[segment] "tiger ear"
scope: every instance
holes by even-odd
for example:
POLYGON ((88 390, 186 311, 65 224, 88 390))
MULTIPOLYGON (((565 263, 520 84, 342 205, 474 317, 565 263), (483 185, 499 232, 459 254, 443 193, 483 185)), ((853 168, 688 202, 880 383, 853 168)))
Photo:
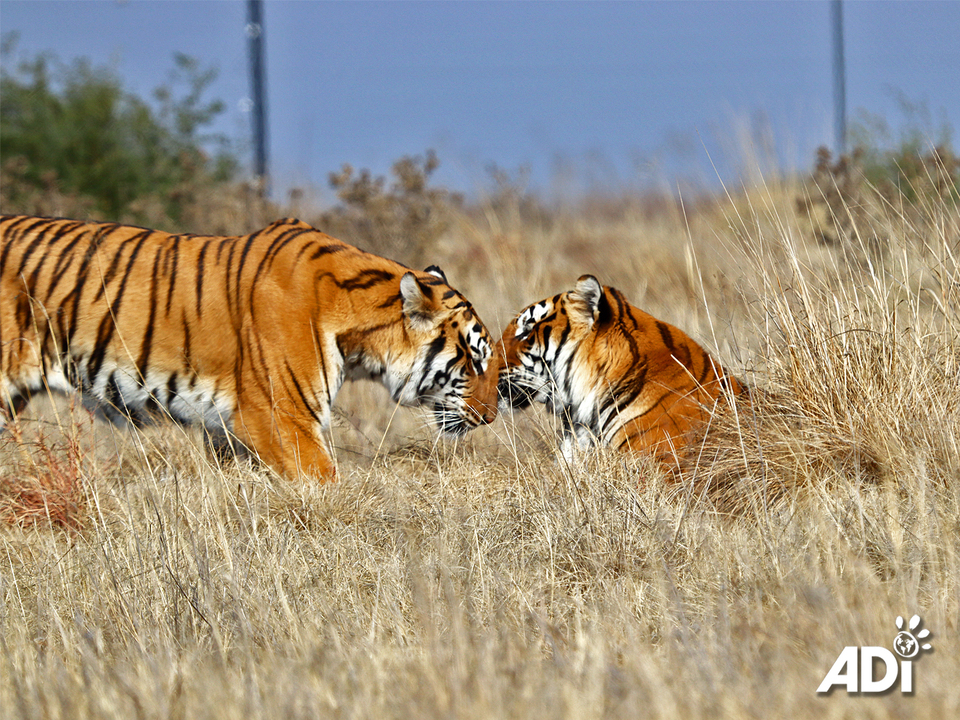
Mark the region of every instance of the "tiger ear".
POLYGON ((431 329, 436 325, 437 308, 431 289, 420 282, 412 272, 407 272, 402 277, 400 283, 400 291, 403 315, 414 329, 424 331, 431 329))
POLYGON ((588 325, 592 326, 597 319, 599 314, 598 310, 603 299, 603 290, 598 280, 593 275, 584 275, 579 278, 574 289, 570 291, 569 295, 571 315, 588 325))
POLYGON ((442 269, 435 265, 431 265, 425 269, 425 272, 430 274, 442 280, 445 284, 449 284, 444 272, 442 269))

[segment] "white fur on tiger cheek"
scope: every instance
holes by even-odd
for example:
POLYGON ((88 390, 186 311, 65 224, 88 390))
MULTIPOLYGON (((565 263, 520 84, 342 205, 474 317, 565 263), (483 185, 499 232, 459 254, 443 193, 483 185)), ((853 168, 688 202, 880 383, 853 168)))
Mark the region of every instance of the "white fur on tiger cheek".
POLYGON ((482 327, 475 324, 467 334, 466 341, 472 357, 481 368, 481 372, 485 372, 488 366, 489 360, 492 355, 492 350, 491 345, 483 332, 482 327))
POLYGON ((578 424, 586 428, 592 427, 595 421, 594 412, 599 403, 600 389, 588 365, 576 361, 577 342, 568 342, 561 346, 556 345, 552 337, 546 348, 539 348, 540 356, 535 358, 533 353, 522 358, 521 370, 531 384, 540 384, 537 400, 541 402, 550 402, 568 409, 578 424))
POLYGON ((570 435, 566 435, 562 438, 560 450, 562 456, 566 462, 571 463, 575 462, 580 454, 580 449, 581 451, 579 440, 576 436, 570 435))
POLYGON ((593 388, 589 371, 580 363, 575 362, 574 356, 576 348, 571 342, 561 348, 555 348, 550 354, 550 364, 556 368, 557 380, 553 383, 559 402, 573 410, 575 419, 582 423, 588 422, 596 396, 593 388))
POLYGON ((518 316, 515 337, 519 337, 529 331, 530 327, 538 322, 549 313, 549 306, 545 303, 539 303, 526 309, 518 316))

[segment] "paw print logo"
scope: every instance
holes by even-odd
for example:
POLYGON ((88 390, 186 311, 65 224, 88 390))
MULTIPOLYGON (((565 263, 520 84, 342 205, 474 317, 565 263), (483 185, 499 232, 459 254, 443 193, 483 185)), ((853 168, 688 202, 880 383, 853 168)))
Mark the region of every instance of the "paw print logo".
POLYGON ((904 630, 904 620, 902 616, 898 616, 896 620, 896 626, 900 630, 893 641, 893 648, 901 657, 906 659, 916 657, 921 649, 930 650, 932 646, 929 642, 921 645, 920 641, 930 636, 930 631, 924 628, 915 634, 913 633, 921 623, 921 618, 915 614, 910 620, 908 628, 904 630))

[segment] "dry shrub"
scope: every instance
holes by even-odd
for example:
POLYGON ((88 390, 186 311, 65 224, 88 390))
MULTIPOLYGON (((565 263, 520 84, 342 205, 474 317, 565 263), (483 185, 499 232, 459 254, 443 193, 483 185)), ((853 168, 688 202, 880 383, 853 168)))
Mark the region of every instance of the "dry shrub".
POLYGON ((461 197, 444 189, 429 186, 430 178, 440 163, 431 149, 425 157, 409 156, 396 161, 390 169, 394 179, 388 186, 386 177, 374 177, 366 168, 355 174, 353 168, 346 163, 338 173, 330 173, 330 186, 336 190, 339 205, 325 212, 312 222, 315 226, 334 236, 368 251, 418 267, 430 264, 429 253, 440 236, 449 228, 453 209, 461 203, 461 197))
POLYGON ((15 422, 9 430, 13 441, 21 445, 21 461, 0 473, 0 522, 21 527, 41 526, 46 525, 73 533, 79 533, 88 519, 88 514, 83 454, 76 438, 66 438, 52 442, 42 433, 31 443, 25 446, 23 435, 15 422))
POLYGON ((830 151, 824 147, 818 148, 814 170, 797 199, 797 211, 810 219, 813 235, 819 242, 854 252, 866 250, 870 259, 881 257, 888 250, 900 224, 905 220, 916 226, 930 226, 943 207, 956 207, 960 194, 960 161, 947 144, 921 151, 918 147, 906 146, 891 154, 858 146, 851 154, 839 156, 833 163, 830 151))
POLYGON ((170 232, 186 232, 210 235, 243 235, 259 229, 285 215, 278 205, 266 197, 261 186, 255 182, 224 183, 212 186, 208 183, 186 182, 172 189, 168 196, 151 195, 133 201, 120 221, 164 230, 170 232), (167 207, 170 202, 176 203, 179 208, 178 218, 174 220, 169 217, 167 207))

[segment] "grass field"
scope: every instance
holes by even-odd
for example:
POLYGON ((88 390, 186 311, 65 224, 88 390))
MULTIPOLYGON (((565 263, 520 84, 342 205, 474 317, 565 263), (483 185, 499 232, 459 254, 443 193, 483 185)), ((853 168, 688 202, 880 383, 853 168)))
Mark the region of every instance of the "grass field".
POLYGON ((32 404, 19 437, 0 438, 0 716, 7 718, 585 718, 948 717, 960 715, 960 244, 960 212, 951 198, 879 199, 822 217, 823 205, 796 202, 809 188, 772 181, 688 204, 630 202, 530 214, 508 198, 457 217, 431 252, 496 333, 523 305, 569 287, 585 271, 623 290, 635 304, 689 332, 744 380, 765 390, 756 401, 714 420, 694 470, 672 485, 648 459, 598 452, 571 466, 554 455, 554 421, 539 409, 509 415, 457 442, 436 439, 422 414, 390 407, 385 391, 371 384, 345 387, 331 436, 342 480, 336 484, 291 486, 250 465, 213 466, 196 434, 168 426, 136 433, 114 430, 63 400, 32 404), (932 633, 933 650, 914 660, 914 694, 818 695, 816 689, 845 645, 892 647, 896 618, 917 613, 932 633))

